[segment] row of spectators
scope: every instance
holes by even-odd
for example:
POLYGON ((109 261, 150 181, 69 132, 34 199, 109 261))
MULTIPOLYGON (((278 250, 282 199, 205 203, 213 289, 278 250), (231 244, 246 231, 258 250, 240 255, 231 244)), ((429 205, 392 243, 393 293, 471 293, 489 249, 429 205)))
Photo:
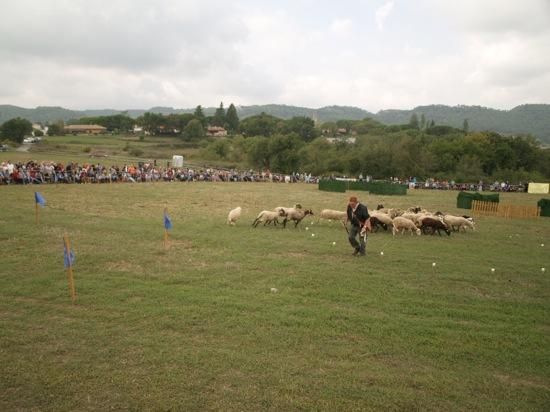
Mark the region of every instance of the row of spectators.
MULTIPOLYGON (((72 162, 65 165, 61 163, 52 161, 40 162, 31 161, 24 163, 13 163, 8 161, 0 163, 0 184, 34 184, 57 183, 102 183, 125 182, 190 181, 257 182, 291 182, 318 183, 318 178, 305 173, 293 173, 289 175, 272 173, 268 171, 259 172, 251 169, 247 171, 240 171, 235 169, 191 168, 158 167, 155 162, 139 162, 137 166, 133 164, 120 166, 115 165, 107 166, 99 163, 95 164, 80 164, 72 162)), ((467 191, 527 191, 527 184, 512 185, 507 182, 496 182, 488 184, 481 181, 477 183, 457 183, 453 181, 431 179, 421 182, 414 178, 402 179, 391 177, 390 181, 401 184, 406 184, 412 189, 462 190, 467 191)), ((360 175, 359 180, 368 181, 372 179, 369 175, 365 180, 360 175)))
POLYGON ((457 183, 452 180, 444 180, 428 179, 423 182, 410 181, 406 182, 410 188, 414 188, 444 190, 475 191, 482 192, 482 191, 501 192, 526 192, 528 188, 528 184, 519 182, 521 183, 514 185, 507 182, 500 182, 496 181, 493 183, 487 183, 480 181, 477 183, 457 183))
POLYGON ((103 183, 126 182, 134 183, 143 182, 174 181, 212 181, 235 182, 243 181, 250 182, 295 182, 316 183, 318 179, 310 174, 294 173, 290 175, 275 174, 268 171, 258 172, 253 170, 241 171, 234 169, 227 170, 210 168, 184 168, 160 167, 153 163, 140 162, 137 166, 133 164, 120 167, 116 165, 107 166, 99 163, 95 164, 80 164, 71 162, 65 165, 61 163, 51 162, 39 162, 31 161, 24 163, 13 163, 8 161, 0 163, 0 184, 35 184, 58 183, 103 183))

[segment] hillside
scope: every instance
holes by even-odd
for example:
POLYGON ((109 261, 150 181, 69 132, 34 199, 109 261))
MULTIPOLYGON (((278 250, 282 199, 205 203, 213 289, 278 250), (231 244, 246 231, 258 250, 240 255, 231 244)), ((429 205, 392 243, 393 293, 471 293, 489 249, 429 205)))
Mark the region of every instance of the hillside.
POLYGON ((377 113, 375 119, 387 125, 408 123, 412 115, 415 112, 419 118, 423 114, 427 121, 434 120, 436 124, 462 128, 464 120, 468 120, 469 130, 489 130, 504 134, 531 134, 546 143, 550 143, 550 104, 531 104, 518 106, 508 111, 476 106, 458 106, 452 107, 440 105, 419 106, 411 110, 384 110, 377 113))
MULTIPOLYGON (((418 106, 411 110, 382 110, 375 114, 356 107, 340 106, 329 106, 317 109, 275 104, 267 105, 237 106, 240 119, 263 113, 286 119, 296 116, 308 116, 319 122, 334 121, 342 119, 357 120, 370 117, 388 125, 408 123, 414 112, 419 118, 423 115, 428 122, 432 120, 439 125, 447 125, 459 128, 463 127, 464 120, 468 119, 469 129, 482 131, 489 130, 504 134, 531 134, 546 144, 550 144, 550 104, 529 104, 518 106, 510 110, 500 110, 477 106, 454 106, 436 105, 418 106)), ((112 115, 125 112, 131 117, 136 118, 146 112, 160 113, 165 115, 170 114, 192 113, 195 108, 181 109, 176 109, 169 107, 154 107, 147 110, 143 109, 134 109, 122 111, 112 109, 75 111, 58 107, 38 107, 34 109, 23 108, 11 105, 0 105, 0 124, 14 117, 20 117, 35 122, 45 123, 60 120, 66 121, 83 117, 93 116, 112 115)), ((205 115, 213 115, 216 107, 203 108, 205 115)))

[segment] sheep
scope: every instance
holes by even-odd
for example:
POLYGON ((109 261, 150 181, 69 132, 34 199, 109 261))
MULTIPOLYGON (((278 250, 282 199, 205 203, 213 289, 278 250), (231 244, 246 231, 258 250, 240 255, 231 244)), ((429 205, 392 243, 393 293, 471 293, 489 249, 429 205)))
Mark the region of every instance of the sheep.
POLYGON ((369 212, 369 213, 371 217, 375 217, 382 223, 388 226, 394 225, 393 224, 393 222, 390 216, 384 213, 380 213, 379 211, 371 211, 373 212, 369 212))
POLYGON ((434 217, 424 217, 421 221, 421 228, 423 233, 426 234, 428 233, 428 229, 430 230, 432 235, 437 231, 441 237, 441 230, 444 230, 447 235, 450 236, 451 232, 446 224, 441 220, 434 217))
POLYGON ((289 208, 291 209, 287 210, 285 214, 284 213, 283 227, 286 228, 286 222, 289 220, 293 220, 295 223, 295 229, 297 226, 304 217, 308 215, 314 215, 314 214, 311 209, 307 209, 289 208))
POLYGON ((468 219, 461 216, 445 215, 443 218, 444 222, 454 231, 460 231, 460 229, 466 230, 466 226, 469 227, 473 230, 475 230, 474 224, 473 220, 468 219))
POLYGON ((393 227, 392 232, 394 237, 396 233, 401 231, 402 235, 406 230, 410 230, 412 236, 414 231, 417 235, 421 235, 421 230, 410 220, 402 216, 398 216, 393 219, 393 227))
POLYGON ((278 217, 283 216, 284 216, 283 212, 279 211, 280 212, 272 211, 265 210, 261 212, 260 212, 257 217, 254 221, 252 225, 253 227, 257 227, 258 223, 264 222, 264 226, 267 224, 272 223, 276 226, 278 223, 278 217))
POLYGON ((406 218, 410 220, 414 223, 418 225, 420 225, 419 218, 422 217, 427 217, 426 215, 422 215, 417 213, 406 212, 400 217, 406 218))
POLYGON ((231 210, 228 215, 227 220, 227 224, 231 225, 235 225, 237 220, 240 218, 242 210, 242 209, 240 206, 236 208, 231 210))
POLYGON ((378 213, 382 213, 386 214, 392 218, 402 215, 404 211, 398 208, 384 208, 384 205, 380 204, 377 207, 376 211, 373 212, 378 213))
POLYGON ((391 216, 393 220, 394 217, 402 216, 405 211, 399 208, 393 208, 395 209, 391 209, 389 215, 390 213, 390 218, 391 216))
POLYGON ((330 209, 323 209, 320 214, 320 218, 330 220, 338 220, 345 221, 347 218, 347 213, 343 211, 339 211, 330 209))
POLYGON ((295 204, 294 207, 284 207, 280 206, 273 209, 274 211, 279 212, 283 211, 284 214, 280 216, 282 216, 286 215, 291 209, 302 209, 302 208, 301 204, 295 204))
POLYGON ((379 220, 376 216, 370 216, 369 221, 370 219, 371 230, 375 232, 377 232, 381 226, 386 232, 388 229, 388 225, 379 220))

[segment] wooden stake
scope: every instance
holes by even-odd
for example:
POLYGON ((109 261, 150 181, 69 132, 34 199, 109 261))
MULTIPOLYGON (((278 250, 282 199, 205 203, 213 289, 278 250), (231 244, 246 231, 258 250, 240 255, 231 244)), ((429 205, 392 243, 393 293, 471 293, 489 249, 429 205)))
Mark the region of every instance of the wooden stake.
POLYGON ((66 232, 64 235, 64 240, 65 250, 66 252, 69 256, 68 258, 70 263, 67 268, 67 273, 69 288, 71 296, 72 303, 74 304, 76 300, 76 296, 72 266, 72 260, 70 256, 70 252, 71 253, 69 238, 66 232))

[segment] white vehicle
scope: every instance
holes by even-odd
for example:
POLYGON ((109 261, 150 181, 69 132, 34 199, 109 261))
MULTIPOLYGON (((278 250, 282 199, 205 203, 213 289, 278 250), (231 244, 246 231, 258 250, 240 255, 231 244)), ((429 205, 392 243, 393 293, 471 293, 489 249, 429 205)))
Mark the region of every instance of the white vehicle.
POLYGON ((27 137, 23 139, 23 143, 35 143, 36 141, 37 140, 33 137, 27 137))

